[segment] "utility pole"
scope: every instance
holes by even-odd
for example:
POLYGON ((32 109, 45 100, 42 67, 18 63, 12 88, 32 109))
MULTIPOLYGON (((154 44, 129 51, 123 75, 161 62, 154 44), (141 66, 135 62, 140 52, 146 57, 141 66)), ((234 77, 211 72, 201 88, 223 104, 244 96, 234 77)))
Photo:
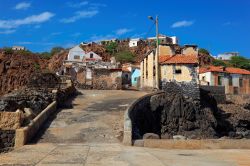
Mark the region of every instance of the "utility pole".
POLYGON ((159 89, 160 89, 159 86, 159 70, 160 72, 159 65, 160 67, 159 62, 159 53, 160 55, 159 50, 160 52, 159 45, 159 19, 157 15, 156 18, 156 22, 155 20, 156 28, 156 41, 157 39, 156 46, 157 46, 156 51, 155 67, 156 77, 156 88, 159 89))
POLYGON ((157 15, 155 20, 152 16, 148 16, 149 19, 153 21, 154 21, 154 22, 156 26, 156 56, 154 60, 155 61, 154 65, 155 71, 155 87, 156 89, 160 89, 159 86, 159 70, 160 72, 159 65, 159 19, 157 15))

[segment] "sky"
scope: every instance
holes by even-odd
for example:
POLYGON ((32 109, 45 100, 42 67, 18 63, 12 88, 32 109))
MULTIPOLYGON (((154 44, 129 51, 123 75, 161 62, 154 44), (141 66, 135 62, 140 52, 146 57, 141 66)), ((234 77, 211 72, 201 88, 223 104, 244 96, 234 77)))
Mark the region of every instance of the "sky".
POLYGON ((206 48, 214 55, 226 52, 238 52, 242 55, 250 58, 250 0, 0 0, 0 47, 18 45, 27 47, 31 51, 38 52, 49 51, 52 47, 59 46, 67 48, 71 47, 82 42, 96 41, 104 39, 119 38, 143 38, 150 37, 155 35, 155 28, 152 21, 148 19, 149 15, 154 17, 159 15, 159 29, 160 33, 170 36, 177 36, 181 45, 188 44, 196 44, 201 48, 206 48))

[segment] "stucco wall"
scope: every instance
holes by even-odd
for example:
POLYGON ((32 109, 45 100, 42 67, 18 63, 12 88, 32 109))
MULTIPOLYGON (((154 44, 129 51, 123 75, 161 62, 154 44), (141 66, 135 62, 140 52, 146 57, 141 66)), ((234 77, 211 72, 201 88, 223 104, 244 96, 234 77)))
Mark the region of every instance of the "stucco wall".
POLYGON ((161 55, 174 55, 174 50, 170 47, 172 46, 165 46, 161 45, 159 46, 160 54, 161 55))
POLYGON ((161 65, 161 81, 172 81, 174 80, 178 82, 190 82, 195 80, 196 83, 198 83, 198 74, 197 67, 195 67, 192 65, 161 65), (175 69, 179 69, 181 70, 181 74, 175 74, 175 69))
POLYGON ((147 88, 145 87, 154 88, 156 87, 155 81, 156 82, 154 74, 154 64, 156 60, 156 56, 153 55, 155 55, 154 51, 152 52, 148 55, 148 56, 144 58, 143 62, 143 64, 144 62, 143 67, 144 65, 142 73, 144 76, 142 83, 142 88, 147 88), (147 75, 145 74, 148 73, 147 75))
POLYGON ((85 51, 83 50, 78 46, 75 47, 71 49, 70 50, 68 56, 68 60, 71 61, 82 61, 82 60, 85 55, 85 51), (74 56, 76 55, 80 56, 80 59, 76 60, 78 59, 74 59, 74 56))
POLYGON ((187 55, 192 55, 190 54, 198 55, 198 51, 196 50, 192 47, 186 47, 188 48, 183 48, 182 53, 182 54, 187 55))

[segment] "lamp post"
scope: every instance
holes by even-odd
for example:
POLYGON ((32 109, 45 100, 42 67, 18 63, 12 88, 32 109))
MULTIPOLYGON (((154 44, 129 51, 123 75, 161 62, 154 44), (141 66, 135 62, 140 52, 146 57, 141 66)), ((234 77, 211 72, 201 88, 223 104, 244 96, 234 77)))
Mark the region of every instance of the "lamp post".
POLYGON ((156 88, 159 89, 159 19, 157 15, 155 20, 152 16, 148 16, 149 19, 153 21, 154 21, 154 22, 156 26, 156 51, 155 66, 155 75, 156 79, 155 84, 156 84, 156 88))

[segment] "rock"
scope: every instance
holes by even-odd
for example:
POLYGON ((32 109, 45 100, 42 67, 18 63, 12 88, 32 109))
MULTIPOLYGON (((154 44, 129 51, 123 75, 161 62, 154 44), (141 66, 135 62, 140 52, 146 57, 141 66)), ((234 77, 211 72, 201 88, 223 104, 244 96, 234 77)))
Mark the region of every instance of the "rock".
POLYGON ((32 110, 31 108, 24 108, 24 113, 25 111, 24 116, 24 117, 30 120, 34 119, 36 116, 32 110))
POLYGON ((175 140, 186 140, 187 138, 185 136, 179 135, 174 135, 173 138, 175 140))
POLYGON ((147 133, 143 135, 143 139, 160 139, 159 135, 152 133, 147 133))
POLYGON ((144 140, 135 140, 133 144, 133 146, 140 147, 144 147, 144 140))

